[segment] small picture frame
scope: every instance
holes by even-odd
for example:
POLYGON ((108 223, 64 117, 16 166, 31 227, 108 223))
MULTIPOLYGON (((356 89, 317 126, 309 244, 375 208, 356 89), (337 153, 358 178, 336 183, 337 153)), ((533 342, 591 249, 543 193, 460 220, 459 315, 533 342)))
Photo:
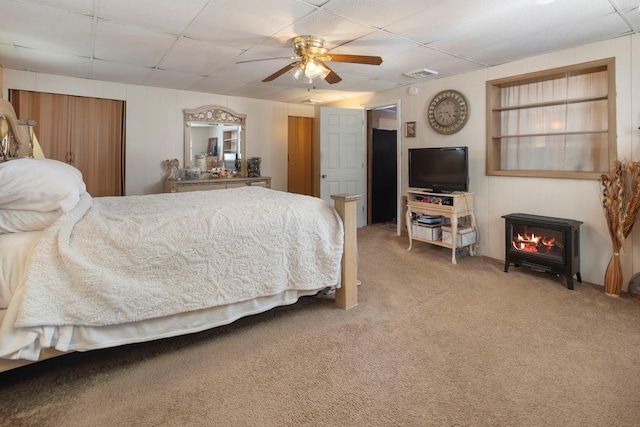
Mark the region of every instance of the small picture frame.
POLYGON ((405 125, 405 137, 415 137, 416 135, 416 123, 417 122, 414 121, 410 122, 406 122, 405 125))

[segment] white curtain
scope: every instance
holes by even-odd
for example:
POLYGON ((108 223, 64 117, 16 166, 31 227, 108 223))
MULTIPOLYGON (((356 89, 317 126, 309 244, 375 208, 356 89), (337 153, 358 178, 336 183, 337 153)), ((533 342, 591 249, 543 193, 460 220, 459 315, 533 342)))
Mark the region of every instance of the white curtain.
POLYGON ((594 99, 607 96, 607 71, 573 73, 565 73, 554 78, 541 81, 535 81, 501 88, 501 107, 530 106, 501 111, 501 169, 506 170, 577 171, 595 172, 607 170, 608 137, 607 132, 608 126, 607 99, 594 99), (574 102, 584 98, 590 98, 583 102, 574 102))

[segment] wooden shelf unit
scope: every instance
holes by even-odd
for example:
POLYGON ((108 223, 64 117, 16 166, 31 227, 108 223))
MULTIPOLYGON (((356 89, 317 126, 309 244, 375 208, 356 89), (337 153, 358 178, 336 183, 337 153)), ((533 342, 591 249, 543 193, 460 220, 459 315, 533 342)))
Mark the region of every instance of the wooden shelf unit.
MULTIPOLYGON (((476 233, 475 229, 476 225, 474 211, 474 193, 465 192, 447 193, 435 193, 421 189, 409 188, 407 195, 407 204, 406 217, 407 231, 409 239, 409 246, 407 250, 411 250, 413 240, 416 240, 452 249, 452 263, 456 265, 456 241, 458 237, 459 226, 459 218, 469 217, 470 221, 471 232, 476 233), (416 236, 413 234, 413 227, 423 227, 423 225, 418 225, 413 215, 420 215, 439 216, 450 220, 451 234, 451 244, 442 240, 442 236, 438 239, 433 240, 416 236)), ((471 256, 475 255, 476 235, 471 243, 463 244, 463 246, 469 246, 469 252, 471 256)))
POLYGON ((486 174, 490 176, 506 176, 584 179, 599 179, 617 157, 616 139, 615 62, 613 58, 599 60, 521 75, 502 78, 486 82, 486 174), (547 158, 556 160, 556 156, 551 155, 557 147, 580 147, 586 159, 599 159, 581 162, 579 167, 570 162, 567 164, 541 160, 547 158), (509 164, 505 153, 517 151, 520 158, 534 158, 541 161, 534 166, 527 164, 509 164), (539 85, 536 96, 531 96, 533 102, 522 101, 514 95, 509 95, 509 91, 520 87, 523 93, 534 92, 532 85, 539 85), (576 81, 580 77, 592 76, 594 83, 581 85, 576 81), (604 75, 601 80, 594 79, 599 75, 604 75))

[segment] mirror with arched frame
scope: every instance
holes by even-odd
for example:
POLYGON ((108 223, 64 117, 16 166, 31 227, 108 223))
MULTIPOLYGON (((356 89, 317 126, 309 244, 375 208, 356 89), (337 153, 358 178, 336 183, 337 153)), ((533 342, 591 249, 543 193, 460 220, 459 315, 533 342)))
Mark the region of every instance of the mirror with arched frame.
POLYGON ((217 167, 223 167, 229 171, 236 171, 238 176, 247 177, 245 141, 246 123, 246 115, 237 113, 225 107, 208 105, 193 109, 184 109, 184 164, 185 168, 198 167, 204 172, 217 167))

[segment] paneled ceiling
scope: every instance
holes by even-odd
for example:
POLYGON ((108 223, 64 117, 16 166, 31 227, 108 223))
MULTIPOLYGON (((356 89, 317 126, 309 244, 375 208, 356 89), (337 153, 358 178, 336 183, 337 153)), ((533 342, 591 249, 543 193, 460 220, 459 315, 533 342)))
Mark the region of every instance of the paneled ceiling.
POLYGON ((640 0, 0 0, 0 65, 5 68, 90 79, 296 103, 314 100, 323 103, 489 67, 535 55, 636 33, 640 30, 640 0), (294 79, 287 73, 268 83, 260 81, 293 61, 272 58, 292 57, 291 39, 299 35, 313 35, 325 38, 325 44, 333 53, 382 56, 384 62, 380 66, 330 62, 331 68, 343 79, 332 86, 324 81, 308 85, 294 79), (439 74, 417 79, 404 74, 426 68, 439 74), (249 60, 261 61, 237 64, 249 60))

